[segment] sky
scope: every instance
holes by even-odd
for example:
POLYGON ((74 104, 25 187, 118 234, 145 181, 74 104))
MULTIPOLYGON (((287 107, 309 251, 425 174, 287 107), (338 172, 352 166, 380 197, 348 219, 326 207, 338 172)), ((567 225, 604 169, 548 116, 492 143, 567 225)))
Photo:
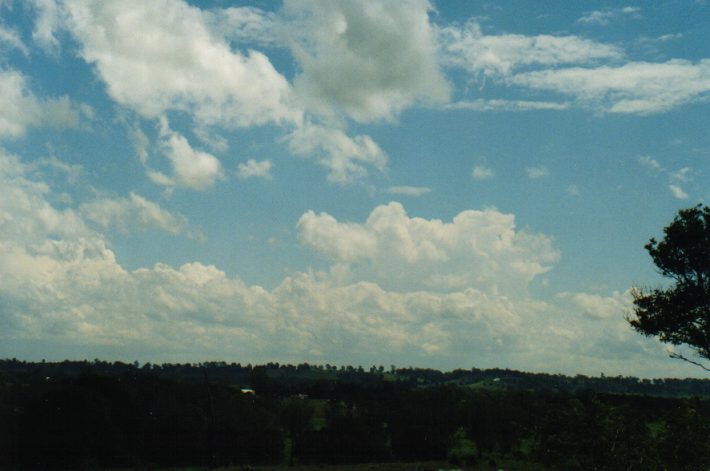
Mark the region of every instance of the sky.
POLYGON ((668 357, 670 347, 633 331, 625 319, 632 310, 631 288, 666 286, 643 247, 682 209, 706 201, 710 195, 710 4, 706 1, 609 2, 329 1, 154 1, 0 0, 0 356, 31 360, 94 359, 161 362, 233 361, 469 368, 510 368, 551 373, 656 377, 708 376, 700 368, 668 357))

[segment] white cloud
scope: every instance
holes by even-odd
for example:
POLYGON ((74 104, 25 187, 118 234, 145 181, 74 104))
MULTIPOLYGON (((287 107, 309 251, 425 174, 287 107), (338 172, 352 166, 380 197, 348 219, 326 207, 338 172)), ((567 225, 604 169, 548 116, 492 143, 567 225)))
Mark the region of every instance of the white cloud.
POLYGON ((444 109, 451 110, 455 110, 460 109, 464 110, 487 111, 524 111, 547 110, 563 110, 569 108, 569 103, 561 102, 536 101, 520 100, 492 99, 477 99, 472 101, 461 101, 452 103, 445 105, 444 109))
POLYGON ((0 45, 3 49, 8 48, 12 49, 16 49, 20 51, 26 56, 30 53, 29 52, 26 46, 21 39, 19 35, 15 30, 4 25, 0 21, 0 45))
POLYGON ((671 184, 669 188, 673 196, 677 199, 684 200, 689 198, 689 196, 681 187, 677 185, 671 184))
POLYGON ((367 165, 381 171, 385 169, 387 157, 383 150, 367 135, 359 135, 351 138, 343 131, 319 125, 305 124, 287 136, 288 145, 291 152, 297 155, 308 158, 314 158, 317 163, 329 170, 328 180, 338 183, 347 183, 367 174, 367 165))
MULTIPOLYGON (((248 285, 213 266, 192 262, 175 268, 162 264, 130 271, 120 266, 102 234, 85 225, 82 214, 70 209, 58 210, 47 202, 52 190, 43 182, 32 179, 19 159, 0 152, 0 186, 5 197, 0 199, 0 324, 0 355, 8 356, 21 347, 44 345, 45 355, 59 359, 79 350, 88 357, 126 355, 146 361, 198 361, 211 358, 240 357, 255 362, 271 360, 373 364, 382 362, 446 368, 469 367, 474 357, 477 366, 591 374, 656 374, 663 370, 675 375, 698 374, 690 368, 668 359, 656 341, 635 334, 618 312, 628 308, 628 296, 615 293, 608 297, 578 293, 564 293, 550 303, 529 298, 524 289, 501 290, 501 285, 510 275, 523 283, 558 259, 548 237, 515 230, 513 217, 493 211, 460 213, 451 223, 408 217, 397 203, 376 208, 364 224, 343 224, 329 216, 306 213, 298 225, 303 240, 341 263, 350 261, 352 272, 336 264, 329 273, 293 273, 272 290, 248 285), (442 291, 417 289, 416 280, 392 291, 375 282, 357 278, 357 265, 372 263, 383 266, 394 261, 394 270, 413 269, 425 276, 437 273, 498 279, 498 284, 475 279, 471 286, 442 291), (460 267, 453 264, 458 255, 464 258, 460 267)), ((144 206, 137 197, 128 206, 144 206)))
POLYGON ((68 97, 42 99, 35 96, 28 87, 25 77, 18 72, 10 70, 0 71, 0 137, 21 137, 30 127, 47 126, 59 128, 71 128, 78 127, 82 119, 86 114, 81 107, 71 102, 68 97))
POLYGON ((472 178, 475 180, 484 180, 492 178, 495 174, 492 169, 483 165, 475 165, 472 171, 472 178))
POLYGON ((621 8, 609 8, 601 10, 597 10, 586 13, 576 21, 579 23, 600 25, 604 26, 620 18, 627 17, 638 18, 641 9, 637 7, 626 6, 621 8))
POLYGON ((406 186, 392 186, 387 189, 387 193, 407 196, 418 197, 427 194, 431 192, 431 188, 426 187, 406 186))
POLYGON ((282 46, 283 40, 278 33, 282 28, 275 13, 265 11, 255 7, 245 6, 243 7, 231 7, 223 9, 214 9, 208 10, 203 13, 213 32, 217 32, 231 41, 239 43, 243 42, 251 44, 256 43, 262 46, 282 46))
POLYGON ((160 119, 160 145, 163 152, 171 163, 172 175, 168 176, 160 172, 149 171, 148 175, 155 183, 170 187, 189 188, 195 190, 204 190, 213 186, 216 180, 223 178, 223 171, 220 161, 211 154, 195 150, 184 136, 170 129, 169 124, 165 118, 160 119))
POLYGON ((341 223, 326 213, 318 215, 311 211, 302 216, 298 224, 299 239, 304 244, 317 251, 336 264, 349 262, 351 274, 356 279, 374 281, 385 287, 399 289, 436 289, 448 290, 469 287, 487 287, 497 292, 522 289, 536 276, 546 272, 559 256, 548 237, 516 230, 514 216, 493 210, 461 212, 448 223, 436 219, 430 220, 408 216, 400 203, 393 203, 375 208, 364 223, 341 223))
POLYGON ((136 0, 117 2, 90 2, 82 0, 70 0, 66 3, 69 28, 79 42, 81 58, 95 65, 98 75, 106 83, 109 95, 118 103, 135 110, 145 117, 156 118, 170 110, 190 112, 198 125, 248 126, 276 122, 292 122, 300 120, 300 114, 289 105, 290 87, 285 78, 276 71, 266 56, 256 51, 250 51, 245 55, 232 50, 223 38, 211 33, 207 19, 199 9, 190 6, 181 1, 161 0, 147 2, 136 0))
POLYGON ((706 100, 710 91, 710 60, 704 59, 695 63, 685 60, 674 59, 664 63, 632 62, 617 67, 605 66, 593 68, 575 68, 551 69, 521 73, 509 78, 510 83, 531 88, 553 91, 574 97, 579 103, 602 111, 615 113, 646 114, 663 112, 690 102, 706 100))
POLYGON ((162 208, 157 203, 150 201, 135 193, 130 193, 128 198, 98 198, 89 202, 82 204, 80 210, 83 217, 96 225, 103 231, 114 229, 127 234, 146 229, 157 229, 173 235, 187 234, 189 237, 198 238, 201 232, 189 229, 187 219, 181 214, 173 214, 162 208))
POLYGON ((692 169, 688 167, 683 167, 671 175, 671 179, 680 182, 686 183, 692 181, 693 178, 692 173, 692 169))
POLYGON ((638 160, 641 165, 651 170, 655 171, 659 171, 663 170, 662 166, 654 159, 647 155, 638 156, 638 160))
POLYGON ((529 179, 539 179, 544 178, 549 176, 549 170, 544 167, 529 167, 525 169, 529 179))
POLYGON ((579 189, 577 185, 575 184, 571 184, 566 188, 565 192, 571 196, 579 196, 579 189))
POLYGON ((630 310, 632 303, 630 292, 622 293, 614 292, 612 296, 605 296, 594 294, 579 292, 575 293, 565 292, 557 294, 558 299, 571 303, 570 309, 574 309, 591 318, 602 319, 609 319, 622 316, 625 312, 630 310))
POLYGON ((325 116, 342 113, 359 122, 394 119, 400 111, 416 103, 442 103, 447 101, 450 92, 448 83, 439 71, 436 55, 435 35, 429 22, 430 4, 423 0, 408 0, 393 2, 341 1, 324 2, 287 0, 284 4, 284 14, 292 21, 288 26, 293 54, 302 71, 295 79, 294 84, 297 93, 308 109, 325 116))
POLYGON ((509 75, 519 68, 526 66, 553 66, 565 64, 584 64, 601 60, 618 60, 624 55, 617 47, 574 36, 552 36, 548 35, 528 36, 515 34, 493 35, 484 34, 479 24, 471 20, 462 27, 451 26, 442 28, 439 33, 439 40, 443 53, 443 61, 447 66, 463 68, 475 74, 497 77, 509 75))
POLYGON ((55 0, 32 0, 31 2, 34 8, 37 12, 37 15, 32 35, 33 40, 42 48, 48 52, 56 52, 59 48, 59 41, 56 36, 56 34, 60 26, 60 22, 61 12, 55 0))
POLYGON ((245 163, 240 163, 238 166, 237 175, 239 179, 258 178, 271 178, 271 170, 273 165, 271 160, 266 160, 257 162, 255 159, 250 159, 245 163))

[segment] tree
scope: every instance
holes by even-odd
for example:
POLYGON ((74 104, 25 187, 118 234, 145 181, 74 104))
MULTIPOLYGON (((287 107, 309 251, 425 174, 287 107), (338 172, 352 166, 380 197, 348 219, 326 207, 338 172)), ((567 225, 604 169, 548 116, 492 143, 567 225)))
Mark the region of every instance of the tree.
MULTIPOLYGON (((628 320, 634 329, 647 336, 657 336, 661 341, 675 345, 687 345, 702 358, 710 359, 710 207, 698 205, 687 209, 680 210, 670 225, 664 228, 664 238, 659 242, 652 238, 645 247, 662 275, 673 280, 672 285, 664 289, 660 288, 648 290, 636 289, 633 294, 634 313, 628 320)), ((677 353, 672 353, 672 357, 688 361, 709 371, 710 369, 677 353)))

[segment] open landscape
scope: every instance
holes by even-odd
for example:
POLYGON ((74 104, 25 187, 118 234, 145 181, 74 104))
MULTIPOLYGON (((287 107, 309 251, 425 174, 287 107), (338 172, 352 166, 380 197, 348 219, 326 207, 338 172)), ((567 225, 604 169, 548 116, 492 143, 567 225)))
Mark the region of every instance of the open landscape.
POLYGON ((710 1, 419 0, 0 0, 0 470, 346 470, 660 470, 708 471, 710 464, 710 1))
POLYGON ((710 380, 645 380, 629 377, 572 377, 505 370, 457 370, 449 372, 417 368, 345 367, 314 365, 243 365, 223 363, 146 365, 100 362, 29 363, 6 359, 0 363, 0 467, 27 469, 211 468, 275 470, 280 469, 404 470, 463 469, 660 469, 698 470, 710 462, 710 380))

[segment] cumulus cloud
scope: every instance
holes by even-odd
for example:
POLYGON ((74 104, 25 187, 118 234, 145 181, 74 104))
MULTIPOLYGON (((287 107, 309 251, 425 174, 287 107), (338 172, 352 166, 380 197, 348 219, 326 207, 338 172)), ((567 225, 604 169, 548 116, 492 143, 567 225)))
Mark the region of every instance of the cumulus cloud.
POLYGON ((493 170, 487 166, 481 165, 475 165, 472 171, 472 178, 475 180, 484 180, 492 178, 495 174, 493 170))
POLYGON ((324 2, 308 1, 286 1, 283 10, 291 22, 289 28, 292 52, 301 70, 294 82, 295 89, 308 109, 316 113, 328 116, 339 113, 361 122, 394 119, 401 110, 416 103, 442 103, 448 101, 450 87, 438 68, 435 35, 429 20, 430 4, 423 0, 409 0, 393 2, 369 2, 357 0, 324 2))
POLYGON ((0 74, 0 137, 21 137, 30 127, 47 126, 59 128, 71 128, 79 126, 83 117, 90 113, 88 107, 75 104, 66 96, 42 99, 35 96, 28 87, 26 78, 19 72, 11 70, 2 70, 0 74))
POLYGON ((651 170, 655 171, 659 171, 663 170, 662 166, 656 160, 651 157, 647 155, 643 155, 638 157, 638 162, 643 166, 651 170))
MULTIPOLYGON (((309 212, 301 218, 298 229, 303 241, 335 261, 330 272, 293 273, 272 290, 247 285, 216 267, 193 261, 176 268, 162 264, 130 271, 121 266, 99 230, 103 223, 86 225, 90 210, 55 209, 48 201, 52 191, 46 183, 31 176, 28 169, 19 159, 0 151, 0 183, 5 197, 0 199, 0 324, 0 354, 6 355, 39 342, 53 347, 57 359, 79 350, 89 357, 130 352, 132 358, 154 361, 195 361, 218 357, 246 358, 255 362, 271 360, 369 364, 386 362, 446 368, 471 366, 520 368, 567 373, 656 374, 659 368, 685 375, 684 366, 668 360, 656 342, 636 335, 615 311, 625 309, 626 295, 599 296, 582 293, 563 293, 553 302, 535 301, 522 290, 501 291, 500 284, 477 280, 458 289, 418 289, 416 280, 396 291, 372 280, 348 277, 343 263, 354 265, 395 263, 397 271, 407 267, 427 276, 441 269, 454 274, 505 280, 510 276, 523 281, 546 269, 558 256, 548 237, 515 230, 513 216, 492 211, 465 211, 449 222, 408 217, 399 204, 377 207, 365 223, 341 223, 331 216, 309 212), (465 259, 462 268, 452 264, 459 255, 465 259)), ((119 201, 133 221, 146 212, 150 224, 172 226, 165 214, 136 195, 119 201)), ((124 209, 113 210, 117 221, 124 217, 124 209)))
POLYGON ((632 298, 629 290, 623 293, 615 292, 610 296, 604 296, 597 294, 578 292, 574 293, 568 292, 559 293, 556 297, 561 300, 570 303, 570 308, 594 319, 610 319, 616 317, 631 309, 632 303, 632 298))
POLYGON ((683 167, 675 171, 666 168, 657 161, 648 155, 638 157, 638 162, 643 166, 651 170, 656 174, 664 175, 668 181, 668 188, 675 199, 687 200, 690 196, 683 187, 689 184, 694 180, 694 172, 692 168, 688 167, 683 167))
POLYGON ((238 165, 237 174, 238 178, 242 179, 255 178, 271 178, 271 170, 273 165, 271 160, 256 161, 255 159, 250 159, 245 163, 241 163, 238 165))
POLYGON ((418 197, 426 194, 431 192, 431 188, 426 187, 408 186, 392 186, 387 189, 387 193, 407 196, 418 197))
POLYGON ((193 238, 200 236, 200 232, 189 228, 187 218, 179 214, 174 214, 164 209, 157 203, 150 201, 135 193, 130 193, 128 198, 115 198, 103 197, 88 202, 81 205, 80 211, 84 218, 97 225, 100 229, 105 231, 109 229, 117 230, 125 234, 147 229, 156 229, 174 235, 179 235, 184 233, 193 238))
POLYGON ((289 105, 290 87, 286 79, 277 72, 264 54, 253 50, 245 54, 231 50, 224 38, 211 32, 202 11, 181 1, 161 0, 146 2, 135 0, 123 2, 92 2, 81 0, 69 0, 66 4, 69 29, 79 42, 81 58, 95 65, 99 77, 106 83, 108 93, 115 101, 136 111, 145 117, 156 118, 171 110, 188 111, 199 125, 247 126, 260 124, 297 121, 301 115, 289 105))
POLYGON ((223 171, 220 161, 211 154, 193 149, 188 140, 181 134, 170 129, 168 122, 164 117, 160 119, 160 143, 162 151, 170 161, 173 175, 168 175, 152 170, 148 172, 148 177, 156 183, 169 187, 189 188, 195 190, 204 190, 214 185, 215 181, 223 177, 223 171))
POLYGON ((394 202, 374 209, 364 223, 341 223, 327 213, 317 214, 311 211, 302 216, 298 224, 299 240, 335 263, 347 263, 355 279, 372 280, 383 286, 395 289, 407 288, 445 290, 485 286, 496 292, 523 289, 535 276, 546 273, 559 256, 548 236, 516 230, 514 216, 500 213, 494 210, 461 212, 450 222, 409 217, 401 204, 394 202))
POLYGON ((508 76, 519 68, 529 66, 554 66, 566 64, 584 64, 601 60, 618 60, 624 55, 617 47, 574 36, 552 36, 548 35, 528 36, 515 34, 489 35, 484 34, 479 24, 474 21, 469 21, 463 27, 451 26, 441 28, 439 32, 439 40, 443 53, 442 59, 447 66, 463 68, 475 74, 496 77, 508 76))
POLYGON ((341 130, 314 124, 305 124, 298 128, 287 137, 288 146, 291 152, 302 157, 315 159, 317 163, 329 170, 328 177, 330 181, 338 183, 348 183, 359 177, 367 175, 367 167, 369 166, 381 171, 386 167, 387 157, 383 150, 367 135, 359 135, 351 137, 341 130))
POLYGON ((604 112, 633 114, 647 114, 663 112, 690 102, 707 99, 710 88, 710 60, 704 59, 697 62, 675 59, 662 63, 632 62, 619 66, 605 66, 586 68, 581 67, 543 70, 520 73, 510 78, 510 83, 535 89, 554 91, 574 98, 579 104, 591 107, 604 112))
POLYGON ((682 200, 685 200, 689 198, 689 195, 679 186, 674 184, 670 184, 672 185, 669 185, 669 189, 674 197, 674 198, 682 200))

